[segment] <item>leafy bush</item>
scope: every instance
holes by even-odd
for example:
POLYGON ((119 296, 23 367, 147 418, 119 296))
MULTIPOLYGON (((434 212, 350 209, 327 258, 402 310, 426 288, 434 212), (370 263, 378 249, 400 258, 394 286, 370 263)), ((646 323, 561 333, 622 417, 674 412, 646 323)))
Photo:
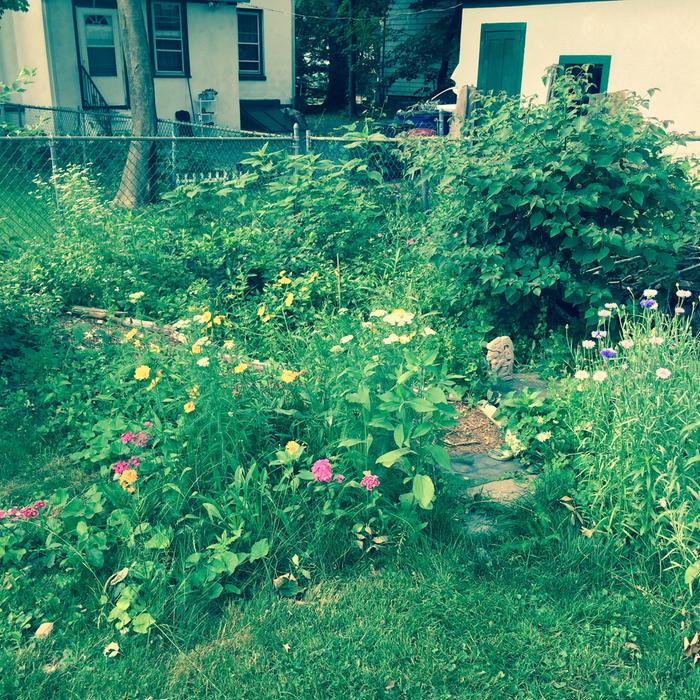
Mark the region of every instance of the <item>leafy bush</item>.
POLYGON ((477 104, 462 140, 423 149, 423 165, 434 177, 437 187, 429 224, 437 243, 436 257, 469 287, 478 287, 500 303, 496 309, 510 326, 532 329, 539 310, 546 309, 551 325, 578 318, 578 307, 618 299, 628 285, 639 291, 640 279, 654 279, 671 288, 690 246, 696 242, 698 193, 696 176, 689 161, 676 158, 671 151, 684 140, 643 115, 644 100, 635 96, 602 99, 581 105, 586 85, 564 76, 553 99, 546 104, 521 103, 519 98, 483 97, 477 104))

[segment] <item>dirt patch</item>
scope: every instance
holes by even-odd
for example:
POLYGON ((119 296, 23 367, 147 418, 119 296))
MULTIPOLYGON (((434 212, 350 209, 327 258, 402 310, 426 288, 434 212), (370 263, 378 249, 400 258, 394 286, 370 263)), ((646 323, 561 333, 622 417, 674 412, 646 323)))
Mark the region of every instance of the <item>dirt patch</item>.
POLYGON ((502 437, 498 427, 481 410, 456 403, 455 407, 459 414, 459 422, 453 431, 446 435, 445 442, 447 449, 453 452, 468 452, 483 454, 501 447, 503 443, 502 437))

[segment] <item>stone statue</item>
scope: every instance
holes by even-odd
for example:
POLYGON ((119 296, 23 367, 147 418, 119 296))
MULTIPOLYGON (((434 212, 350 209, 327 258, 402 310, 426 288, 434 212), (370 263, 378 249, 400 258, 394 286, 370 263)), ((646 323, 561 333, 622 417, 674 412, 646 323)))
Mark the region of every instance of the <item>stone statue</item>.
POLYGON ((486 345, 487 351, 487 360, 499 379, 509 380, 513 378, 514 354, 512 340, 507 336, 501 336, 492 340, 486 345))

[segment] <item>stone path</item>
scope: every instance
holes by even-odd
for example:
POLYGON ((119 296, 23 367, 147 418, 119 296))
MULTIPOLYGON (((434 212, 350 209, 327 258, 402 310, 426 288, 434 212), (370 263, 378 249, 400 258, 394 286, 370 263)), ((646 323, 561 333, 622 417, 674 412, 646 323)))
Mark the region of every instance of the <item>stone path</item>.
MULTIPOLYGON (((493 503, 506 507, 527 493, 530 483, 535 477, 527 472, 519 461, 513 458, 497 459, 497 450, 486 451, 494 446, 493 406, 486 405, 471 411, 460 409, 460 425, 448 438, 446 442, 451 451, 453 472, 451 476, 463 487, 465 495, 471 499, 471 508, 464 518, 465 529, 474 534, 492 532, 498 528, 492 513, 480 511, 478 503, 489 504, 493 503), (489 427, 483 421, 484 415, 488 417, 489 427), (476 417, 473 412, 480 412, 482 419, 476 417)), ((522 390, 526 388, 545 392, 548 384, 533 373, 520 373, 508 382, 500 381, 497 388, 503 393, 522 390)))

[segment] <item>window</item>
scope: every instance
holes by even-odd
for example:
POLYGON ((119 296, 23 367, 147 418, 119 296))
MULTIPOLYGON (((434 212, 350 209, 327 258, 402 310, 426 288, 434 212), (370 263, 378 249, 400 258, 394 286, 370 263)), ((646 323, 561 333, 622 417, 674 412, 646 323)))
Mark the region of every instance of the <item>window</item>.
POLYGON ((179 1, 154 1, 150 3, 151 14, 151 40, 155 71, 156 75, 184 76, 188 71, 184 21, 184 4, 179 1))
POLYGON ((252 79, 264 77, 263 68, 263 45, 262 22, 262 10, 239 10, 237 14, 238 18, 238 39, 239 71, 240 77, 252 79))
POLYGON ((84 16, 85 45, 88 63, 88 71, 91 77, 117 77, 117 70, 113 16, 102 14, 90 14, 84 16))
POLYGON ((611 59, 611 55, 564 55, 559 57, 559 65, 561 70, 570 72, 573 76, 577 78, 583 74, 584 66, 586 66, 586 76, 589 82, 588 94, 601 94, 607 91, 611 59))

